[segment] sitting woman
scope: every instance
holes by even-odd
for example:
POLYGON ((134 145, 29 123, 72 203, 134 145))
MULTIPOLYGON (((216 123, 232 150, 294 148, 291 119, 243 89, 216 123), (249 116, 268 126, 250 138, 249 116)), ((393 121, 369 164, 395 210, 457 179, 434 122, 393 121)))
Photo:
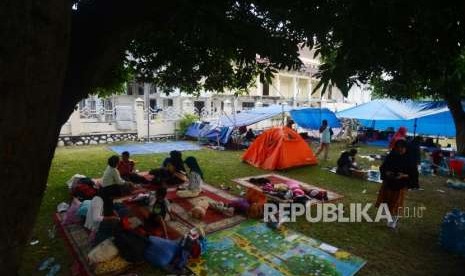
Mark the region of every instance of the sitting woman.
POLYGON ((170 153, 170 157, 165 159, 163 163, 163 168, 167 169, 170 173, 171 174, 170 178, 167 182, 167 184, 172 185, 178 185, 187 182, 186 173, 182 159, 182 153, 179 151, 171 151, 170 153))
POLYGON ((186 158, 185 163, 189 169, 188 175, 188 183, 180 188, 182 188, 176 192, 177 196, 182 197, 195 197, 199 195, 201 191, 201 187, 203 183, 203 173, 198 164, 196 158, 191 156, 191 157, 186 158))
POLYGON ((116 196, 120 196, 126 193, 133 185, 132 183, 121 178, 119 171, 116 168, 119 162, 119 156, 113 154, 108 160, 108 165, 103 174, 101 186, 107 190, 112 194, 116 196))
POLYGON ((84 227, 91 231, 90 238, 93 244, 97 244, 105 239, 102 234, 109 226, 119 222, 119 218, 116 214, 113 209, 113 196, 112 191, 105 188, 100 188, 97 193, 92 199, 88 208, 85 220, 84 227))
POLYGON ((252 129, 250 128, 249 128, 245 135, 245 139, 250 142, 252 142, 256 137, 252 129))
POLYGON ((357 149, 352 149, 348 151, 345 151, 342 153, 337 161, 337 166, 336 173, 341 175, 350 176, 351 176, 354 170, 358 170, 358 168, 355 163, 355 157, 357 153, 357 149))
POLYGON ((153 169, 149 171, 149 175, 153 176, 152 177, 152 180, 148 183, 158 186, 162 186, 167 185, 167 184, 170 180, 172 175, 171 174, 166 168, 156 168, 158 169, 153 169))

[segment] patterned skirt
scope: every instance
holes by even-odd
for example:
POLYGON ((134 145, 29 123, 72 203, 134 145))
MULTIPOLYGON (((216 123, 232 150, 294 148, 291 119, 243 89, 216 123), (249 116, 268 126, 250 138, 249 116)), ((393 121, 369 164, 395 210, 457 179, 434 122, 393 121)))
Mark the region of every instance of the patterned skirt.
POLYGON ((405 188, 398 190, 394 190, 387 188, 386 184, 384 183, 383 183, 380 190, 379 191, 376 206, 377 208, 382 203, 386 203, 388 206, 391 215, 396 216, 400 213, 402 213, 402 210, 401 210, 404 206, 404 201, 405 195, 407 188, 405 188))

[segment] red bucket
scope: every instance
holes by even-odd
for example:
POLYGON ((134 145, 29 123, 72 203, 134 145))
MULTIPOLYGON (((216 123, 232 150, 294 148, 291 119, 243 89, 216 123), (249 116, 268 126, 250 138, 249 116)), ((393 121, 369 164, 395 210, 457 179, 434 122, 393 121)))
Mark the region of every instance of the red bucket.
POLYGON ((456 159, 452 159, 451 161, 450 159, 450 169, 455 175, 462 176, 462 172, 464 164, 465 163, 461 160, 456 159))

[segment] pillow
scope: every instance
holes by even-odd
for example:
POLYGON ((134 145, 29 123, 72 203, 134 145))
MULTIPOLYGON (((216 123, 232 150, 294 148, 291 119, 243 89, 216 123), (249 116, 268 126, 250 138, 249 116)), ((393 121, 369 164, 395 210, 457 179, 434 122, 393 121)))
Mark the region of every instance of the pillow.
POLYGON ((126 270, 129 265, 129 263, 123 259, 123 258, 118 255, 115 256, 115 257, 110 260, 103 262, 97 263, 94 270, 95 275, 103 275, 103 274, 107 275, 109 274, 114 275, 118 275, 126 270))
POLYGON ((106 239, 91 250, 88 254, 88 258, 90 263, 93 264, 108 261, 114 258, 118 255, 118 250, 117 248, 113 243, 111 239, 106 239))

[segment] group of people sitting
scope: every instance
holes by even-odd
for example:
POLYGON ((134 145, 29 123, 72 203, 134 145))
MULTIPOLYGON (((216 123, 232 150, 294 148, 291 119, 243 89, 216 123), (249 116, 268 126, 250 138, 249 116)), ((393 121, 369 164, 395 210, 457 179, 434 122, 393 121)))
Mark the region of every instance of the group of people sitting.
POLYGON ((168 186, 175 186, 178 188, 176 194, 179 197, 194 197, 200 194, 203 183, 203 173, 195 157, 191 156, 182 161, 182 153, 178 151, 171 151, 169 157, 164 160, 162 166, 149 172, 150 177, 145 177, 139 174, 135 168, 135 162, 131 160, 129 152, 122 152, 121 159, 116 155, 110 157, 102 178, 101 183, 96 195, 92 198, 90 207, 87 212, 85 227, 92 231, 96 231, 101 221, 105 219, 117 218, 113 206, 113 199, 130 194, 131 190, 146 185, 153 185, 157 186, 156 193, 150 198, 149 205, 152 212, 146 216, 152 222, 159 223, 165 228, 164 220, 169 213, 169 202, 166 198, 168 186))
MULTIPOLYGON (((171 151, 169 157, 164 160, 161 167, 151 170, 148 176, 138 173, 135 162, 131 160, 129 152, 123 152, 121 158, 116 155, 110 157, 107 162, 107 166, 100 181, 96 183, 83 179, 77 180, 86 182, 90 185, 94 184, 95 192, 89 196, 81 198, 82 202, 76 198, 73 199, 74 211, 77 217, 82 219, 84 227, 89 231, 90 242, 94 247, 113 236, 121 230, 130 231, 145 239, 151 236, 160 236, 164 238, 168 238, 165 220, 169 219, 174 220, 175 218, 170 210, 170 203, 167 198, 168 187, 177 187, 176 197, 194 197, 200 195, 203 182, 203 173, 195 157, 190 156, 183 161, 181 151, 171 151), (147 195, 144 204, 136 204, 136 216, 133 209, 115 199, 132 194, 133 190, 145 187, 156 191, 148 193, 140 193, 147 195)), ((129 200, 139 203, 137 196, 130 196, 129 200)))

